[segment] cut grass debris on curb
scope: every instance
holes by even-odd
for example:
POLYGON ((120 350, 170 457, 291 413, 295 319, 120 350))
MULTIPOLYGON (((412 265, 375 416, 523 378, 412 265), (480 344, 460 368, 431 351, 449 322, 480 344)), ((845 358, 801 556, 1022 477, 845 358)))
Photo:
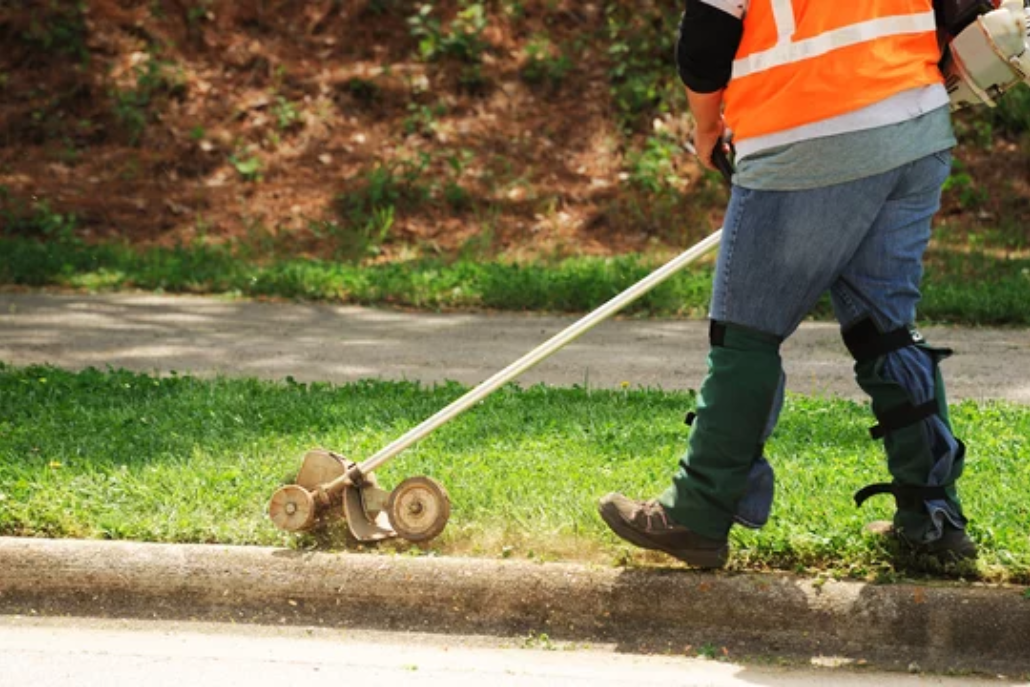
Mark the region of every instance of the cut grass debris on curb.
MULTIPOLYGON (((321 446, 361 461, 467 391, 455 382, 431 387, 407 382, 366 381, 343 385, 138 374, 120 370, 70 372, 50 367, 13 367, 0 364, 0 535, 286 546, 332 550, 363 547, 347 539, 339 522, 322 534, 287 535, 275 529, 266 514, 270 494, 293 477, 306 450, 321 446)), ((403 542, 380 545, 378 551, 676 566, 673 560, 627 547, 609 533, 596 514, 596 499, 614 489, 642 499, 665 488, 688 436, 681 418, 694 405, 693 393, 642 389, 602 390, 509 385, 376 472, 385 489, 414 474, 426 474, 444 483, 454 504, 451 522, 442 535, 422 549, 403 542)), ((760 534, 734 529, 732 570, 780 570, 857 579, 893 579, 896 575, 885 546, 862 530, 868 520, 890 518, 892 504, 884 497, 856 509, 851 494, 868 483, 888 480, 881 446, 868 439, 869 414, 861 403, 791 396, 767 451, 777 470, 777 498, 771 523, 760 534)), ((972 535, 981 547, 981 561, 963 577, 995 582, 1030 583, 1030 463, 1030 408, 1004 404, 963 402, 952 407, 951 418, 970 451, 961 488, 972 535)))
MULTIPOLYGON (((422 258, 398 262, 359 264, 286 257, 252 260, 223 247, 201 245, 139 250, 113 243, 90 245, 75 241, 38 242, 20 238, 0 238, 0 285, 28 287, 57 287, 93 291, 139 289, 170 293, 221 294, 436 309, 487 309, 521 311, 582 312, 591 311, 656 269, 663 262, 655 256, 582 257, 527 263, 458 259, 422 258)), ((1030 325, 1030 259, 997 257, 984 253, 956 254, 940 251, 930 254, 919 315, 923 323, 953 323, 975 325, 1030 325)), ((651 316, 705 316, 710 297, 711 265, 683 270, 630 306, 625 312, 651 316)), ((824 299, 812 314, 819 319, 833 318, 828 299, 824 299)))

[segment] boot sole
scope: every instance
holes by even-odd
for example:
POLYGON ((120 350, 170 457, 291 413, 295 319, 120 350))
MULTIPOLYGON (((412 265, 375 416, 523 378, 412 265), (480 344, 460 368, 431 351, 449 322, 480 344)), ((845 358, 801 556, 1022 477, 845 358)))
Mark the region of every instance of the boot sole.
POLYGON ((641 548, 660 551, 694 567, 707 569, 722 568, 728 560, 729 549, 728 544, 716 549, 676 549, 663 546, 646 538, 636 530, 627 525, 613 504, 601 504, 598 509, 600 516, 615 534, 632 544, 641 548))

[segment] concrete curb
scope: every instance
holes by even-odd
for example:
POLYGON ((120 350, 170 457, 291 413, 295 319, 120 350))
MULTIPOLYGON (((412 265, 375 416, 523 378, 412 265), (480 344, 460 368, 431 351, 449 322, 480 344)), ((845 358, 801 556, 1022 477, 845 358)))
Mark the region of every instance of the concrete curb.
POLYGON ((886 667, 917 665, 928 670, 1030 671, 1030 603, 1019 588, 963 585, 882 585, 828 581, 824 583, 777 574, 730 575, 701 573, 678 569, 617 569, 568 564, 394 555, 307 553, 273 548, 0 538, 0 612, 278 623, 521 637, 545 632, 550 639, 613 644, 626 651, 683 652, 685 645, 727 647, 732 656, 839 656, 886 667))

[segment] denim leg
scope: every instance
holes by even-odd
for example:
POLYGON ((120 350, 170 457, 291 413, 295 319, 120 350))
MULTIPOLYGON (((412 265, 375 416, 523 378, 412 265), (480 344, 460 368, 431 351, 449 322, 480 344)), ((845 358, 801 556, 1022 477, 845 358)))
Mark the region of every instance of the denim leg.
POLYGON ((726 217, 713 286, 711 319, 728 322, 786 339, 794 331, 818 300, 836 281, 862 243, 891 192, 898 174, 894 171, 853 182, 804 191, 760 191, 734 187, 726 217))
MULTIPOLYGON (((924 252, 930 237, 932 216, 939 207, 940 188, 950 169, 950 154, 941 152, 905 166, 897 187, 831 291, 838 320, 844 328, 871 316, 882 332, 912 325, 915 321, 924 252)), ((873 399, 874 410, 883 410, 900 400, 917 406, 937 398, 942 412, 884 437, 889 467, 896 483, 912 485, 949 485, 949 498, 926 502, 926 508, 910 513, 900 511, 895 520, 904 535, 921 542, 940 538, 945 523, 964 528, 965 520, 953 483, 962 472, 963 449, 950 430, 943 385, 937 366, 942 352, 924 345, 903 348, 889 353, 879 363, 856 364, 856 378, 873 399)))

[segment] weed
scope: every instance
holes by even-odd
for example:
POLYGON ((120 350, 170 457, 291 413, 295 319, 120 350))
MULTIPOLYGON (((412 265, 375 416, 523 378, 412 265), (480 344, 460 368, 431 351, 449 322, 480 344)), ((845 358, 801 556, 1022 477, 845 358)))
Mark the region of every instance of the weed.
POLYGON ((523 638, 521 646, 525 649, 543 650, 550 651, 555 651, 557 648, 547 633, 535 633, 531 632, 523 638))
POLYGON ((263 164, 260 158, 254 155, 234 154, 229 157, 230 163, 245 181, 254 182, 261 181, 262 177, 263 164))
POLYGON ((296 104, 281 96, 277 96, 272 108, 272 112, 276 119, 279 130, 284 131, 289 130, 301 122, 301 114, 296 104))

